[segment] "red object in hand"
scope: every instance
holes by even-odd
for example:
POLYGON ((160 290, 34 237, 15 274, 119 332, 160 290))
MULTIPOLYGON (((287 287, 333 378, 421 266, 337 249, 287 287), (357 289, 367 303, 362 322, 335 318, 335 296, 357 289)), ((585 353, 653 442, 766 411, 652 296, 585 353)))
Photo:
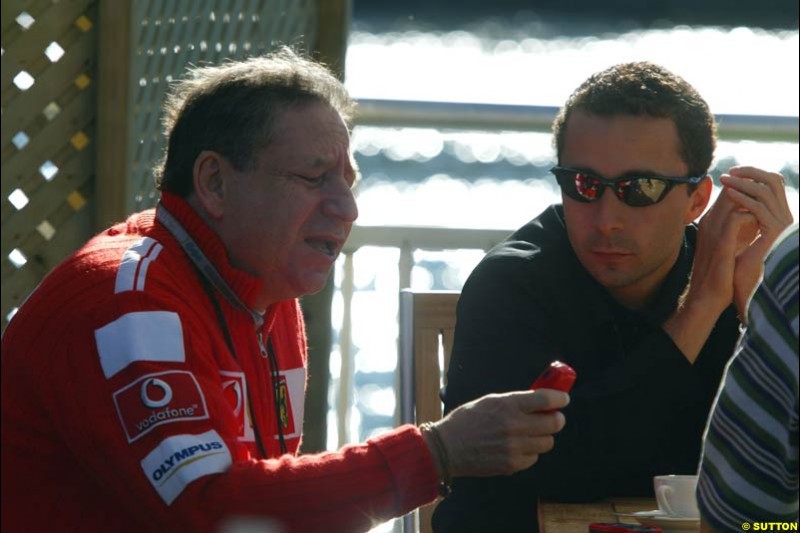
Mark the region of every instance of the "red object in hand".
POLYGON ((558 390, 566 393, 570 391, 577 377, 575 370, 568 365, 559 361, 554 361, 543 371, 530 387, 531 390, 546 388, 558 390))

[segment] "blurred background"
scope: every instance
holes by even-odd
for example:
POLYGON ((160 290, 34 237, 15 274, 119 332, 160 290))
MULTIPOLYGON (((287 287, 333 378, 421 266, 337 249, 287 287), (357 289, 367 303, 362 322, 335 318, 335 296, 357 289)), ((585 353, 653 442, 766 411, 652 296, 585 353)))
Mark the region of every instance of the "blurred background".
POLYGON ((367 438, 396 425, 397 309, 400 288, 458 290, 487 249, 560 198, 548 169, 555 163, 549 128, 557 109, 586 77, 613 64, 633 60, 655 61, 684 77, 706 98, 720 123, 720 141, 711 173, 715 180, 734 164, 749 164, 784 173, 797 220, 798 183, 798 5, 796 0, 727 1, 545 0, 403 0, 3 0, 2 7, 2 309, 4 326, 44 274, 94 233, 134 211, 154 205, 151 168, 162 152, 158 116, 165 88, 190 65, 263 53, 284 42, 305 49, 333 66, 360 104, 351 143, 363 176, 357 189, 361 216, 324 292, 303 301, 312 349, 304 451, 331 449, 367 438))

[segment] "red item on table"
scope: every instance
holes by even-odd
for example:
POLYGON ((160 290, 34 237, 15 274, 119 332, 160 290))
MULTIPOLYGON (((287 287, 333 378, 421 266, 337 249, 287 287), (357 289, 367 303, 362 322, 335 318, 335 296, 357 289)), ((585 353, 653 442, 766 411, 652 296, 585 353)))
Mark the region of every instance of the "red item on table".
POLYGON ((604 522, 597 522, 589 525, 589 533, 658 533, 662 533, 662 529, 657 527, 653 527, 633 524, 604 522))

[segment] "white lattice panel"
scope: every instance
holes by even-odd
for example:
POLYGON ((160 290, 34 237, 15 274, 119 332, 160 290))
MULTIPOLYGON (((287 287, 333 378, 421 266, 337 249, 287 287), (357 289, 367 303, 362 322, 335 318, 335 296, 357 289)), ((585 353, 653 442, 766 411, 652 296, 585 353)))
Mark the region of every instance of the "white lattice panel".
POLYGON ((2 221, 2 314, 4 323, 44 275, 67 254, 89 237, 92 231, 92 214, 94 154, 93 145, 95 115, 94 76, 96 49, 96 2, 91 0, 32 1, 4 0, 2 4, 2 66, 0 76, 2 87, 2 221))

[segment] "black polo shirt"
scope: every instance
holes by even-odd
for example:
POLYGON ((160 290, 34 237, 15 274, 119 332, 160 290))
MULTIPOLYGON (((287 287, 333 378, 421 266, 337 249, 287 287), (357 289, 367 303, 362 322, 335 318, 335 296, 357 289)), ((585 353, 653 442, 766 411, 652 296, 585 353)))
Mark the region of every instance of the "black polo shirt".
POLYGON ((733 305, 722 314, 695 363, 691 365, 660 326, 674 310, 691 272, 697 228, 688 225, 679 256, 649 308, 640 313, 623 307, 582 267, 570 246, 561 205, 551 206, 487 254, 468 279, 459 301, 455 339, 444 398, 446 411, 489 393, 525 390, 548 364, 557 359, 572 365, 578 376, 565 414, 567 425, 556 437, 555 447, 528 470, 508 477, 457 479, 452 494, 437 507, 433 521, 436 531, 537 531, 537 497, 563 501, 588 501, 610 496, 651 496, 653 475, 697 472, 703 429, 723 372, 739 334, 739 323, 733 305))

